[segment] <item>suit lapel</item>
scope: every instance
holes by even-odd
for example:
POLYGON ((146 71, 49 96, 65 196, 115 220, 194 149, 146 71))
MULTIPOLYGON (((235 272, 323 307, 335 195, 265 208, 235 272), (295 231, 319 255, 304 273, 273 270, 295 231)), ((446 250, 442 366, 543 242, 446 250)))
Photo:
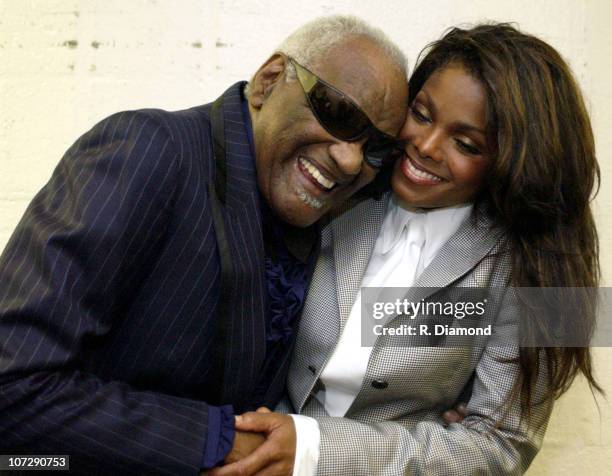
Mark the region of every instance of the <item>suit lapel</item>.
POLYGON ((381 227, 390 194, 386 194, 382 200, 366 200, 356 205, 345 213, 337 217, 332 223, 332 230, 334 242, 334 258, 336 266, 336 284, 337 296, 340 314, 340 329, 342 329, 348 317, 360 287, 362 279, 381 227))
POLYGON ((259 207, 259 196, 256 177, 255 161, 250 148, 248 134, 242 107, 242 83, 237 83, 225 92, 223 96, 222 112, 225 136, 226 165, 227 169, 226 179, 227 187, 227 208, 237 215, 243 214, 247 205, 258 205, 252 211, 257 213, 257 221, 262 222, 259 207))
MULTIPOLYGON (((437 289, 453 285, 456 281, 472 272, 498 242, 502 235, 502 229, 492 227, 492 221, 481 211, 476 222, 469 216, 442 247, 434 259, 417 280, 414 286, 410 288, 404 297, 410 301, 417 302, 432 295, 437 289)), ((427 359, 438 358, 442 355, 437 349, 435 355, 431 354, 431 348, 420 346, 395 348, 388 337, 382 336, 377 339, 369 360, 362 386, 355 400, 347 412, 347 415, 352 415, 377 401, 380 397, 379 391, 371 387, 370 382, 378 377, 382 368, 386 374, 391 374, 395 365, 399 368, 405 367, 407 360, 418 366, 427 359)), ((454 353, 458 355, 457 362, 461 362, 465 357, 461 352, 465 349, 444 349, 445 358, 454 353)), ((470 286, 487 286, 489 273, 482 274, 483 282, 478 281, 479 276, 474 272, 475 283, 470 286)))
MULTIPOLYGON (((335 219, 332 223, 332 230, 334 242, 334 258, 336 265, 337 294, 341 330, 344 325, 353 305, 383 221, 390 193, 380 201, 368 200, 360 203, 335 219), (356 223, 361 227, 360 231, 355 231, 356 223)), ((475 222, 471 217, 467 219, 443 246, 429 266, 424 270, 407 297, 415 301, 426 298, 434 292, 434 288, 441 288, 449 285, 474 268, 496 244, 502 235, 502 229, 492 227, 492 222, 484 212, 480 211, 475 222)))
MULTIPOLYGON (((229 299, 228 316, 219 315, 219 324, 228 326, 225 353, 225 365, 223 382, 225 401, 242 402, 247 405, 257 381, 265 355, 265 315, 266 303, 264 289, 264 250, 261 226, 261 214, 254 159, 251 153, 245 121, 242 110, 241 83, 237 83, 224 93, 222 107, 226 176, 225 204, 220 207, 225 230, 225 235, 232 265, 227 294, 229 299)), ((236 405, 238 411, 242 405, 236 405)))
POLYGON ((485 213, 480 211, 477 216, 476 221, 471 217, 464 221, 460 227, 442 247, 434 259, 417 280, 414 287, 424 289, 416 291, 415 300, 425 299, 433 293, 435 288, 440 288, 448 286, 461 277, 472 270, 487 254, 495 245, 503 234, 501 229, 492 227, 492 223, 485 213))
POLYGON ((321 248, 300 321, 296 345, 292 357, 287 386, 288 393, 295 408, 299 412, 312 394, 316 393, 318 377, 335 347, 358 290, 383 218, 387 200, 367 200, 352 206, 347 203, 341 210, 330 217, 331 221, 321 229, 321 248))

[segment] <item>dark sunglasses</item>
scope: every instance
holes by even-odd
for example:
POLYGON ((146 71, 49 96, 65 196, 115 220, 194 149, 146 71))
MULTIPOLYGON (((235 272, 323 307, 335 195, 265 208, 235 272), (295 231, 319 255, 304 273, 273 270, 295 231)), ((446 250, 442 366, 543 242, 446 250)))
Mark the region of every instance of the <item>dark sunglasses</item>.
POLYGON ((398 144, 395 138, 377 129, 360 107, 339 90, 326 82, 293 59, 289 58, 296 70, 298 80, 304 92, 312 112, 322 127, 333 136, 338 139, 349 142, 359 140, 367 134, 368 138, 363 147, 364 160, 372 167, 379 168, 394 157, 398 149, 398 144))

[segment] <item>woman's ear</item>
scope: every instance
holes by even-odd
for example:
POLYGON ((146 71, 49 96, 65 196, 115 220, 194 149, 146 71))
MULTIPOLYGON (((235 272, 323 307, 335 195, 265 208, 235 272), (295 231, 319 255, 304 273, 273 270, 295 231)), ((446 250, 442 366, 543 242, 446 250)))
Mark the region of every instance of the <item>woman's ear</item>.
POLYGON ((287 64, 287 58, 283 55, 277 53, 270 57, 258 70, 251 81, 248 101, 251 106, 256 109, 260 108, 273 90, 275 86, 282 77, 287 64))

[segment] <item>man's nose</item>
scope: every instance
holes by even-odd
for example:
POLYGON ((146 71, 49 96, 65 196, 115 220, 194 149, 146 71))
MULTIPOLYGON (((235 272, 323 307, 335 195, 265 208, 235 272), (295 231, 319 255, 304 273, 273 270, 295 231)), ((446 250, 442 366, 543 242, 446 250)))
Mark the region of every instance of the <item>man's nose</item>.
POLYGON ((366 139, 352 142, 339 141, 332 144, 328 147, 328 152, 330 156, 335 162, 340 172, 347 176, 353 177, 359 174, 362 170, 364 157, 363 153, 363 149, 366 139))

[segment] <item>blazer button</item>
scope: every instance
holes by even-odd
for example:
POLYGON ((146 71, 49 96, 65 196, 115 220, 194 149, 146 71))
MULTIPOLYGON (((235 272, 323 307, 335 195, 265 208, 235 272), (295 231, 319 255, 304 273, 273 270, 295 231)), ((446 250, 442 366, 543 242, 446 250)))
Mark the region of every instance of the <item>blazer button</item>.
POLYGON ((371 384, 373 388, 378 389, 386 389, 388 386, 388 382, 381 380, 380 380, 376 379, 378 380, 373 380, 371 384))
POLYGON ((314 365, 309 365, 308 368, 314 376, 315 373, 316 375, 316 367, 312 366, 314 365))

